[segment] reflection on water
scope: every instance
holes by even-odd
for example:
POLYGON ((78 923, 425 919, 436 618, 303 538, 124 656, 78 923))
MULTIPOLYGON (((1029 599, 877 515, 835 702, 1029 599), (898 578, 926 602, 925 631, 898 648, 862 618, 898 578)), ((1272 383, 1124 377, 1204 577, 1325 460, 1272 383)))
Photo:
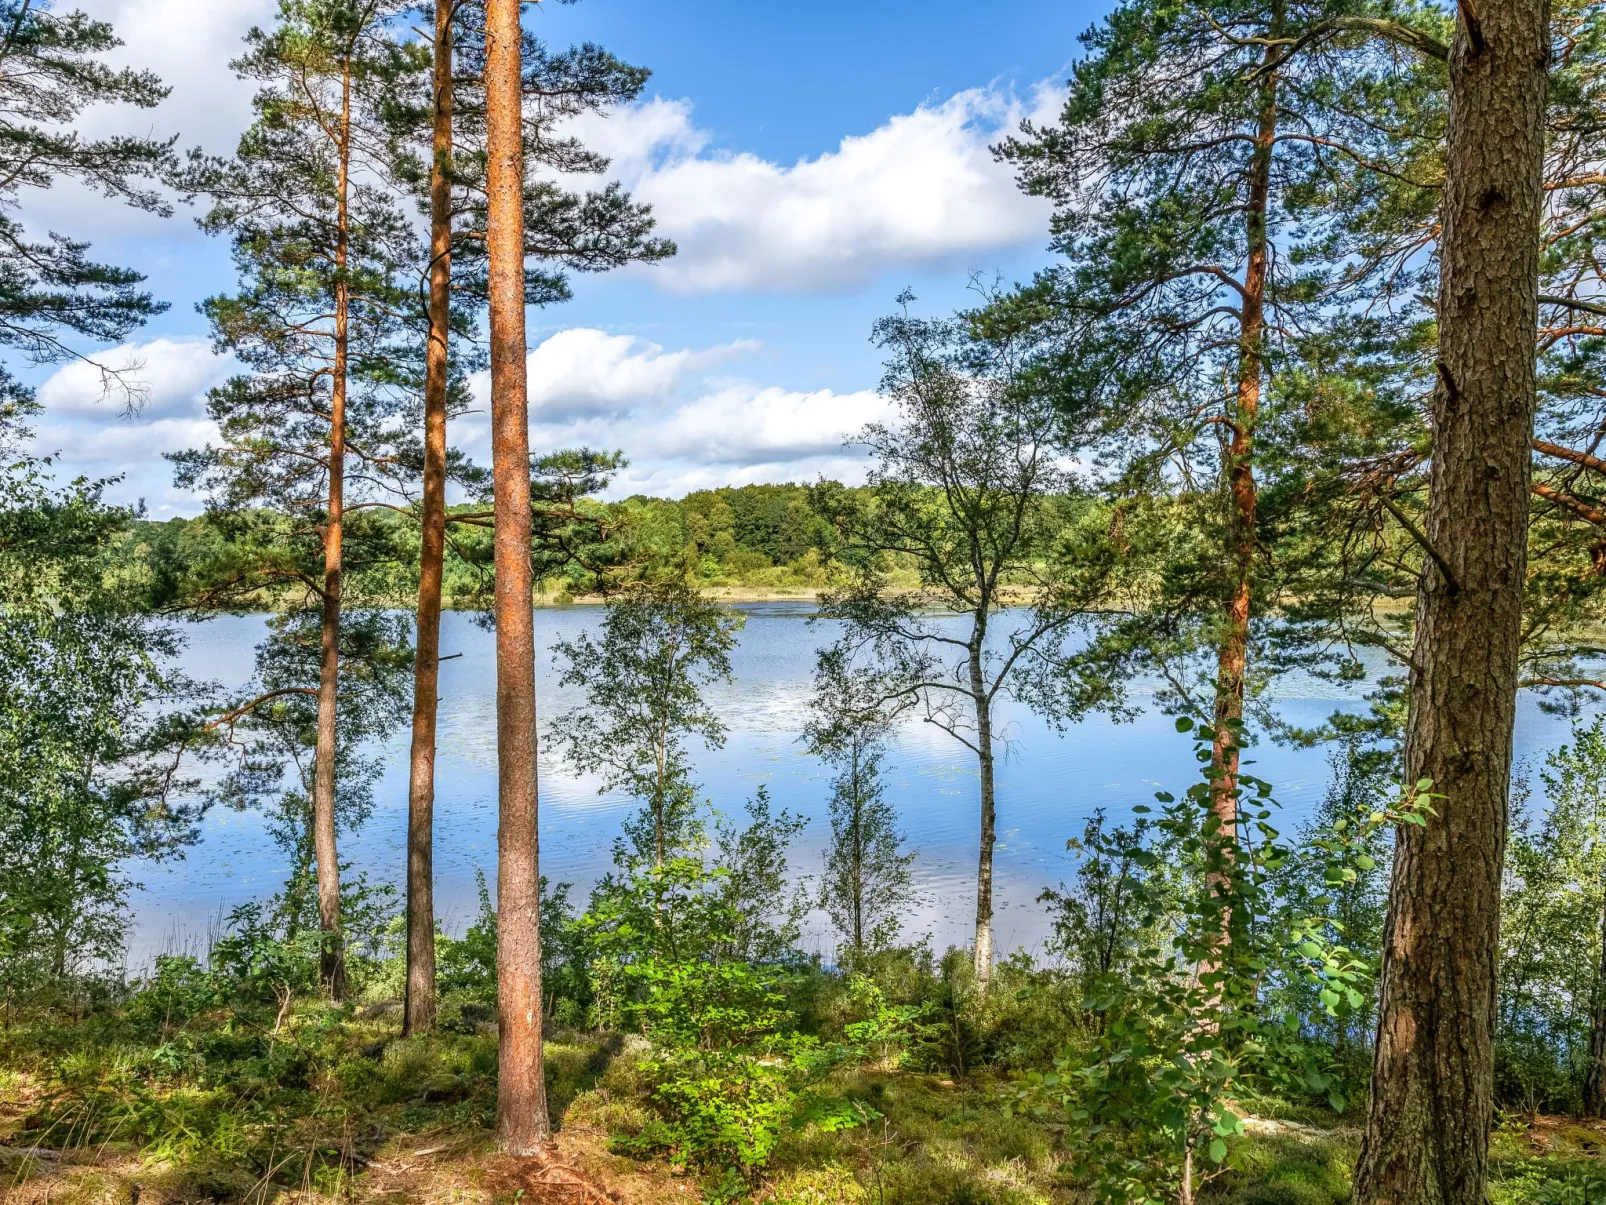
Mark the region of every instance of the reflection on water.
MULTIPOLYGON (((1165 716, 1150 712, 1125 725, 1095 716, 1061 733, 1007 701, 1000 716, 1008 747, 999 769, 995 881, 997 948, 1035 947, 1048 929, 1036 895, 1070 873, 1065 844, 1096 807, 1121 820, 1160 789, 1186 789, 1196 771, 1191 744, 1165 716)), ((733 658, 735 681, 712 692, 711 700, 730 728, 724 748, 694 754, 695 769, 713 806, 734 813, 762 784, 776 803, 810 819, 791 856, 795 875, 815 875, 829 828, 826 812, 829 773, 798 744, 816 648, 833 638, 831 625, 807 623, 809 611, 796 603, 743 605, 748 620, 733 658)), ((495 876, 494 638, 465 615, 448 613, 443 620, 442 654, 461 654, 441 666, 435 857, 437 906, 447 928, 457 932, 473 915, 475 870, 495 876)), ((907 922, 908 935, 930 934, 939 945, 967 942, 973 915, 977 831, 977 778, 963 746, 929 724, 910 720, 888 758, 888 797, 900 811, 916 860, 921 901, 907 922)), ((180 862, 140 868, 130 960, 137 967, 160 949, 197 942, 221 911, 278 889, 285 867, 258 817, 220 809, 208 816, 200 843, 180 862)), ((598 795, 596 781, 571 774, 555 759, 543 756, 541 767, 541 859, 548 879, 573 882, 578 900, 609 865, 611 845, 631 801, 616 794, 598 795)), ((407 782, 405 725, 383 749, 386 767, 370 822, 341 848, 342 859, 378 880, 400 884, 403 877, 407 782)), ((263 625, 260 617, 224 617, 191 627, 184 668, 196 676, 236 684, 247 680, 263 625)), ((1327 779, 1326 753, 1264 744, 1251 751, 1258 775, 1274 782, 1288 821, 1300 819, 1319 799, 1327 779)), ((547 647, 597 623, 599 610, 576 607, 537 611, 539 702, 547 718, 574 704, 575 692, 556 688, 547 647)), ((1359 695, 1313 679, 1293 676, 1281 684, 1274 704, 1285 721, 1312 726, 1338 707, 1360 708, 1359 695)), ((1531 756, 1565 741, 1569 725, 1524 699, 1517 728, 1518 757, 1531 756)), ((829 952, 831 940, 821 914, 814 915, 804 945, 829 952)))

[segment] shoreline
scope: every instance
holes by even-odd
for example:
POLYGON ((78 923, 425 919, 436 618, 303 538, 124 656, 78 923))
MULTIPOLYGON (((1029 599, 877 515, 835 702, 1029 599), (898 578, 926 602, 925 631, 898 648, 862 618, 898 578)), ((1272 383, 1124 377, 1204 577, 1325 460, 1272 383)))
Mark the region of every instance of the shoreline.
MULTIPOLYGON (((800 586, 794 587, 747 586, 711 586, 700 588, 698 592, 703 598, 719 602, 735 603, 752 602, 816 602, 827 587, 800 586)), ((568 606, 594 606, 607 604, 608 596, 594 593, 571 595, 561 591, 535 593, 533 599, 536 608, 558 608, 568 606)))

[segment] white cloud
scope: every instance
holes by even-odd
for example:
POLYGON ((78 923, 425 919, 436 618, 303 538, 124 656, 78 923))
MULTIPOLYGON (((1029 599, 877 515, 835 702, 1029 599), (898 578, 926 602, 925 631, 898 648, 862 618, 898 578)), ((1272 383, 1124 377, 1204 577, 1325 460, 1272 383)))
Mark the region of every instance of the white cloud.
MULTIPOLYGON (((731 377, 718 371, 733 358, 758 347, 747 340, 708 348, 669 351, 645 339, 587 328, 555 332, 529 354, 532 446, 540 450, 585 445, 601 450, 621 450, 632 463, 613 488, 614 495, 648 492, 673 496, 715 484, 810 479, 821 474, 862 479, 863 462, 842 447, 845 439, 885 412, 885 401, 873 392, 797 391, 731 377)), ((473 383, 480 405, 455 428, 454 439, 475 458, 488 461, 488 381, 483 374, 473 383)))
POLYGON ((783 463, 839 453, 845 440, 885 412, 885 400, 869 390, 840 395, 830 390, 800 392, 736 382, 697 397, 642 433, 656 454, 706 463, 739 466, 760 462, 783 463))
MULTIPOLYGON (((127 105, 96 105, 85 110, 73 124, 89 138, 129 134, 165 139, 177 134, 180 153, 198 144, 213 153, 230 153, 250 118, 253 83, 238 79, 228 64, 244 50, 242 38, 251 26, 271 20, 276 0, 80 0, 75 4, 95 19, 107 21, 124 44, 105 57, 109 65, 153 71, 171 90, 168 98, 150 110, 127 105)), ((45 191, 29 190, 21 198, 21 216, 31 231, 54 229, 96 242, 127 236, 202 239, 187 210, 182 209, 170 220, 111 201, 95 190, 69 180, 45 191)))
POLYGON ((121 383, 107 376, 108 370, 116 372, 139 399, 136 418, 145 421, 176 416, 197 416, 204 412, 205 393, 238 369, 233 358, 216 354, 207 340, 158 338, 143 344, 129 344, 93 354, 93 361, 72 361, 58 369, 42 385, 37 393, 48 414, 115 416, 127 398, 121 383))
MULTIPOLYGON (((666 396, 685 377, 752 349, 757 345, 744 340, 697 352, 686 350, 667 353, 659 346, 632 335, 616 335, 590 328, 570 328, 550 336, 532 351, 528 358, 529 395, 533 416, 542 423, 620 412, 642 402, 666 396)), ((474 386, 481 397, 488 397, 488 375, 481 373, 474 386)))
POLYGON ((160 136, 179 133, 181 148, 199 144, 216 153, 229 152, 250 118, 250 100, 255 84, 238 79, 228 64, 244 52, 243 37, 252 26, 270 23, 278 4, 274 0, 79 0, 76 4, 93 17, 109 22, 125 45, 108 57, 113 63, 154 71, 172 90, 166 101, 153 110, 101 107, 86 112, 82 126, 86 133, 97 135, 147 128, 160 136))
MULTIPOLYGON (((639 336, 572 327, 552 334, 528 355, 533 447, 543 450, 584 445, 603 450, 622 450, 631 463, 611 492, 617 497, 640 491, 669 496, 718 485, 834 477, 851 481, 863 480, 864 461, 843 442, 867 423, 885 416, 886 401, 871 391, 794 390, 728 375, 732 360, 759 349, 752 341, 670 350, 639 336)), ((214 354, 205 341, 162 338, 119 348, 101 358, 106 364, 141 366, 129 375, 149 387, 145 405, 129 415, 114 396, 103 398, 100 373, 88 364, 61 366, 39 390, 45 409, 34 446, 43 454, 60 452, 63 470, 125 479, 112 493, 120 499, 149 498, 157 514, 199 511, 202 500, 174 490, 164 454, 218 440, 217 428, 204 415, 205 392, 238 368, 231 359, 214 354)), ((489 462, 487 381, 483 373, 471 384, 480 401, 472 413, 453 423, 452 442, 483 464, 489 462)))
POLYGON ((1047 86, 1036 89, 1028 106, 1001 88, 972 89, 892 118, 869 134, 845 137, 834 151, 786 167, 756 155, 710 150, 708 137, 694 126, 687 102, 656 99, 629 110, 577 124, 580 136, 614 159, 613 170, 641 200, 652 203, 660 232, 676 240, 680 252, 673 260, 642 270, 671 291, 689 293, 720 291, 839 292, 862 286, 890 267, 965 265, 966 258, 1043 240, 1048 214, 1045 202, 1019 192, 1011 168, 994 160, 989 146, 1027 114, 1046 118, 1058 108, 1060 92, 1047 86))
POLYGON ((173 469, 162 458, 164 453, 201 446, 219 439, 218 427, 207 419, 173 417, 144 422, 111 417, 100 425, 41 423, 34 442, 42 453, 60 452, 62 460, 95 476, 138 474, 142 485, 164 480, 170 484, 173 469))
MULTIPOLYGON (((1001 85, 967 90, 890 118, 871 131, 842 137, 834 149, 787 165, 751 151, 720 147, 695 121, 691 100, 656 98, 605 117, 589 116, 575 122, 575 133, 614 160, 613 174, 656 209, 660 232, 676 240, 681 254, 666 263, 630 269, 675 294, 719 292, 839 293, 863 286, 891 269, 986 269, 999 251, 1041 242, 1047 228, 1047 206, 1017 190, 1010 167, 995 161, 989 148, 1024 115, 1051 116, 1061 93, 1057 87, 1038 86, 1023 99, 1001 85)), ((179 136, 180 150, 198 145, 218 154, 230 151, 250 118, 251 82, 237 79, 228 64, 243 51, 242 37, 252 25, 272 22, 276 0, 76 0, 94 17, 107 20, 126 44, 109 56, 111 62, 154 70, 173 90, 153 111, 106 105, 86 111, 77 125, 88 135, 134 132, 179 136)), ((199 240, 188 211, 169 222, 108 201, 68 181, 51 191, 25 195, 21 215, 31 229, 58 228, 97 243, 119 237, 199 240)))
POLYGON ((708 146, 711 136, 694 125, 692 104, 689 100, 655 97, 627 109, 600 115, 590 114, 573 122, 574 132, 592 149, 612 159, 613 171, 638 179, 648 169, 667 160, 695 156, 708 146))

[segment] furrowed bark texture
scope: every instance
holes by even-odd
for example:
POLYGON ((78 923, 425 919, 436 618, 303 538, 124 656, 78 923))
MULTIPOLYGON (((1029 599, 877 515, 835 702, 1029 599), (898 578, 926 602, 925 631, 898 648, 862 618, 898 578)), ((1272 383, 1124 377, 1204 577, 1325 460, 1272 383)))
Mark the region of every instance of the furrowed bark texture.
POLYGON ((1501 0, 1477 6, 1482 31, 1471 33, 1463 7, 1452 50, 1439 303, 1438 385, 1432 401, 1434 436, 1426 535, 1456 580, 1428 563, 1419 584, 1405 756, 1408 780, 1432 779, 1439 815, 1423 827, 1401 826, 1391 887, 1371 1100, 1355 1181, 1355 1200, 1364 1205, 1483 1205, 1491 1118, 1500 882, 1505 840, 1525 568, 1535 377, 1538 251, 1548 39, 1545 0, 1501 0))
POLYGON ((320 671, 314 763, 313 818, 319 916, 322 933, 320 977, 326 991, 338 1001, 346 991, 335 811, 336 793, 337 708, 342 586, 344 462, 349 328, 349 285, 345 278, 349 240, 350 73, 348 68, 342 83, 342 110, 338 156, 335 308, 328 475, 328 511, 324 536, 325 565, 320 638, 320 671))
POLYGON ((424 394, 424 459, 419 590, 416 618, 415 686, 410 761, 407 878, 407 973, 405 990, 404 1035, 432 1029, 437 1014, 432 873, 434 795, 445 521, 446 417, 449 356, 450 266, 452 227, 450 166, 453 148, 452 0, 437 0, 434 31, 432 160, 430 220, 429 323, 424 394))
POLYGON ((537 769, 532 582, 530 558, 531 516, 525 340, 521 50, 518 0, 488 0, 486 61, 488 229, 494 502, 494 534, 499 792, 498 949, 499 1049, 498 1142, 511 1155, 532 1155, 551 1138, 542 1063, 542 996, 538 907, 537 769))

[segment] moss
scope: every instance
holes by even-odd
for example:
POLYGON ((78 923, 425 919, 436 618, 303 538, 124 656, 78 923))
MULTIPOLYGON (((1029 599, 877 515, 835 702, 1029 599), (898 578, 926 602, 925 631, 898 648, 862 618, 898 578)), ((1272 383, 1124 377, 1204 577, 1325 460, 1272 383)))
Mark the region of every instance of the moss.
MULTIPOLYGON (((498 1193, 489 1138, 495 1107, 496 1040, 474 1024, 401 1040, 396 1010, 370 1007, 359 1013, 311 1003, 287 1016, 279 1030, 225 1010, 194 1017, 156 1037, 130 1029, 112 1013, 82 1018, 43 1017, 2 1033, 6 1093, 27 1104, 0 1108, 0 1146, 52 1146, 70 1156, 26 1172, 0 1162, 0 1174, 50 1193, 50 1201, 122 1205, 136 1182, 143 1202, 271 1200, 306 1183, 319 1192, 378 1203, 433 1199, 488 1203, 498 1193), (429 1193, 414 1187, 418 1175, 431 1176, 429 1193)), ((784 1136, 754 1197, 762 1205, 1086 1205, 1076 1160, 1055 1124, 1003 1113, 1008 1075, 987 1070, 950 1078, 948 1072, 843 1067, 808 1089, 813 1105, 784 1136), (839 1129, 842 1117, 858 1114, 869 1123, 839 1129)), ((586 1150, 590 1168, 607 1186, 629 1185, 621 1200, 696 1199, 662 1158, 635 1163, 606 1154, 610 1137, 641 1135, 655 1119, 641 1063, 648 1049, 640 1039, 557 1027, 548 1032, 547 1069, 551 1111, 567 1150, 586 1150)), ((1343 1205, 1348 1199, 1358 1131, 1320 1126, 1311 1113, 1302 1120, 1262 1120, 1234 1151, 1229 1170, 1203 1188, 1206 1205, 1343 1205)), ((1581 1192, 1601 1180, 1603 1134, 1576 1122, 1507 1125, 1494 1138, 1491 1168, 1492 1205, 1585 1205, 1581 1192)), ((1048 1002, 1024 1000, 994 1010, 1043 1018, 1048 1002)), ((1256 1102, 1255 1114, 1268 1119, 1274 1102, 1256 1102)), ((820 1013, 836 1005, 822 992, 820 1013)))

